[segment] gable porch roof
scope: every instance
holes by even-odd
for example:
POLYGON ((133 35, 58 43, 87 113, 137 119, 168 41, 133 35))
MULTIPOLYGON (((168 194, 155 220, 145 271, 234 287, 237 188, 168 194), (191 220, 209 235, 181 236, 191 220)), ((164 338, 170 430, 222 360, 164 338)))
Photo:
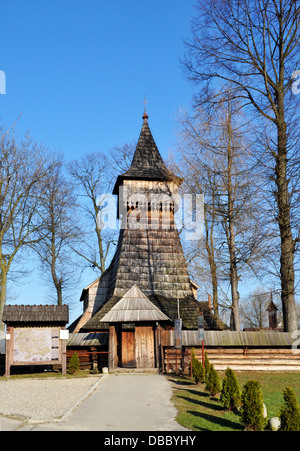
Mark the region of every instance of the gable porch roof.
POLYGON ((117 322, 128 322, 151 321, 170 321, 170 319, 157 307, 152 303, 148 297, 143 294, 136 284, 112 307, 112 309, 104 315, 100 322, 106 323, 117 322))

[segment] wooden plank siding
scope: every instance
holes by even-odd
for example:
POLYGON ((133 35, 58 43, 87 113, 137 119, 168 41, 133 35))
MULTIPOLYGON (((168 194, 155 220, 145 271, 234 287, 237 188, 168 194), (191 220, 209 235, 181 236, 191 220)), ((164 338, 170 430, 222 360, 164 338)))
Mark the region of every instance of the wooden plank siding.
MULTIPOLYGON (((207 354, 210 362, 214 365, 216 370, 225 370, 229 367, 234 370, 241 371, 300 371, 300 354, 294 354, 291 349, 275 349, 265 348, 261 349, 255 348, 251 349, 247 348, 241 349, 224 349, 220 348, 216 349, 207 348, 207 354)), ((196 354, 197 358, 201 359, 201 351, 197 347, 196 354)))
MULTIPOLYGON (((266 331, 260 332, 242 332, 220 331, 205 331, 204 336, 205 350, 211 363, 213 364, 216 370, 222 371, 229 367, 237 371, 300 371, 300 349, 292 349, 293 339, 290 333, 266 331)), ((202 361, 202 353, 201 344, 198 340, 198 331, 182 331, 183 351, 185 356, 184 365, 185 370, 187 373, 191 359, 191 353, 194 348, 197 359, 202 361)), ((179 364, 174 345, 174 331, 170 330, 164 330, 161 334, 161 341, 163 348, 164 364, 164 368, 169 368, 170 371, 175 371, 175 366, 179 364)))
MULTIPOLYGON (((269 348, 276 347, 278 348, 283 347, 287 347, 291 348, 295 339, 293 339, 292 334, 286 332, 264 331, 255 332, 253 331, 235 331, 237 332, 226 330, 221 331, 219 330, 204 330, 204 341, 206 346, 215 347, 264 347, 269 348)), ((182 341, 184 346, 201 346, 201 343, 198 339, 198 330, 182 330, 182 341)), ((164 330, 162 333, 162 342, 163 346, 174 346, 174 330, 164 330)))
MULTIPOLYGON (((263 349, 239 349, 205 348, 210 362, 212 363, 217 371, 224 371, 229 367, 235 371, 300 371, 300 354, 294 354, 291 350, 285 349, 280 349, 276 350, 267 348, 263 349)), ((175 372, 181 365, 181 354, 174 348, 164 348, 164 367, 166 371, 175 372)), ((189 375, 191 358, 192 348, 184 348, 183 355, 184 373, 189 375)), ((202 348, 194 347, 196 358, 202 362, 202 348)))

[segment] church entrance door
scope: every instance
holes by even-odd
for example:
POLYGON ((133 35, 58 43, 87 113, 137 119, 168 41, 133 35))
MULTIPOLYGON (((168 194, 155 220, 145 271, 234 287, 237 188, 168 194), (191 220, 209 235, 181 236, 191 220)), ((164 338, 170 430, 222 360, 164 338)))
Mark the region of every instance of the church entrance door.
POLYGON ((133 330, 123 330, 122 333, 122 367, 129 368, 135 368, 136 366, 136 352, 135 335, 135 331, 133 330))
POLYGON ((154 331, 152 326, 137 326, 135 330, 136 346, 136 360, 137 368, 155 368, 155 359, 154 336, 154 331))

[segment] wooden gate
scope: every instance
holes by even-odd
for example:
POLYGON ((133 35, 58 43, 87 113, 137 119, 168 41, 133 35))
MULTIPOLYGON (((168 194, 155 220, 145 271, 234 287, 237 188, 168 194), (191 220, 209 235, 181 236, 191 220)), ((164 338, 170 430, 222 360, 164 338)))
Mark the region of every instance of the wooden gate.
POLYGON ((135 338, 135 334, 134 330, 124 330, 126 331, 122 331, 122 367, 133 368, 137 367, 136 366, 136 352, 135 347, 136 349, 135 338))
POLYGON ((152 326, 137 326, 135 330, 136 348, 136 364, 137 368, 155 368, 155 359, 154 336, 154 331, 152 326))

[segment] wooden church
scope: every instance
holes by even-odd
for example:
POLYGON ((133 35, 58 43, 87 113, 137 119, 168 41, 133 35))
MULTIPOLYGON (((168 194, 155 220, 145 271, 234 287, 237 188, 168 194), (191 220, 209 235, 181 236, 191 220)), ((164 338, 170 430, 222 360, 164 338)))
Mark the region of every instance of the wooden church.
POLYGON ((183 180, 170 172, 164 163, 151 133, 148 122, 146 111, 143 116, 143 124, 131 166, 128 171, 118 177, 113 191, 119 198, 119 219, 122 225, 115 254, 108 269, 95 281, 83 290, 81 298, 83 302, 83 313, 70 328, 73 333, 104 332, 108 338, 108 363, 110 370, 120 367, 145 368, 155 368, 159 367, 162 330, 174 330, 174 320, 181 318, 183 330, 197 330, 199 313, 204 313, 204 325, 206 329, 221 330, 227 327, 214 315, 206 302, 198 302, 197 297, 197 285, 190 279, 174 217, 178 189, 183 180))

